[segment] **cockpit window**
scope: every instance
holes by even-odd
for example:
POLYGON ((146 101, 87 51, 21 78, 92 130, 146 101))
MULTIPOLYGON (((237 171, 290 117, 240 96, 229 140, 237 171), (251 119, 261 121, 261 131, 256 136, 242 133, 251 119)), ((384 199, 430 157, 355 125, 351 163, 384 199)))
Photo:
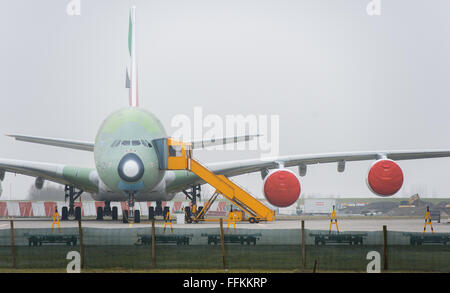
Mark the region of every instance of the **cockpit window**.
POLYGON ((125 146, 138 146, 142 144, 143 146, 147 147, 152 148, 152 146, 148 140, 142 139, 137 139, 135 140, 115 140, 111 145, 111 147, 116 147, 120 145, 125 146))
POLYGON ((111 147, 117 147, 120 143, 122 141, 118 140, 115 140, 111 145, 111 147))
POLYGON ((152 148, 152 146, 148 140, 142 139, 141 138, 142 145, 146 146, 147 147, 152 148))

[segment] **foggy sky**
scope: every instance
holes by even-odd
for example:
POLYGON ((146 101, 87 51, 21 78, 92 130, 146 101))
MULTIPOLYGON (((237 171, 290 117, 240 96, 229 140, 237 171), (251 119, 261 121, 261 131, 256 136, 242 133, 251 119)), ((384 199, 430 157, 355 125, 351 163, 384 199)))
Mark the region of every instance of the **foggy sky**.
MULTIPOLYGON (((136 5, 137 58, 139 74, 139 93, 141 105, 158 116, 170 134, 175 130, 169 126, 174 115, 183 113, 193 118, 193 107, 202 106, 204 114, 280 115, 280 155, 379 150, 436 149, 450 149, 449 123, 450 63, 450 2, 444 0, 426 1, 412 0, 382 1, 381 16, 368 16, 366 12, 367 0, 194 0, 190 1, 176 0, 141 1, 81 0, 81 16, 68 16, 65 9, 70 0, 2 1, 0 13, 1 65, 0 133, 12 133, 93 141, 103 119, 112 112, 128 105, 128 92, 125 88, 125 69, 128 61, 127 40, 129 7, 136 5)), ((337 173, 335 164, 309 166, 307 176, 301 179, 302 195, 337 195, 374 197, 365 185, 366 174, 371 162, 347 163, 345 173, 337 173)), ((398 162, 406 175, 404 184, 397 196, 408 196, 417 191, 429 196, 450 196, 450 158, 398 162)), ((0 157, 94 167, 93 153, 14 141, 0 135, 0 157)), ((8 174, 4 180, 2 198, 24 198, 34 180, 24 176, 8 174)), ((258 151, 197 151, 196 156, 203 162, 256 158, 260 155, 258 151)), ((261 194, 262 184, 260 173, 237 177, 237 182, 256 194, 261 194)))

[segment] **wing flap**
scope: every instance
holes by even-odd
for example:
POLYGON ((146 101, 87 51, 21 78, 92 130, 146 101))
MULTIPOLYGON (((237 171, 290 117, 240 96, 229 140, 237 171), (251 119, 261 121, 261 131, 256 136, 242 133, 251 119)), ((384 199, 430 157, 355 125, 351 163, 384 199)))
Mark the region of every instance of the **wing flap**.
POLYGON ((450 157, 450 150, 427 150, 423 151, 380 151, 358 152, 335 153, 321 154, 298 155, 279 157, 268 159, 255 159, 235 161, 212 163, 207 165, 214 173, 221 174, 228 176, 235 176, 247 173, 257 172, 263 169, 273 169, 282 166, 289 167, 298 166, 301 164, 312 165, 310 164, 335 163, 341 161, 347 161, 345 162, 355 161, 374 160, 385 157, 394 160, 401 160, 424 159, 450 157))

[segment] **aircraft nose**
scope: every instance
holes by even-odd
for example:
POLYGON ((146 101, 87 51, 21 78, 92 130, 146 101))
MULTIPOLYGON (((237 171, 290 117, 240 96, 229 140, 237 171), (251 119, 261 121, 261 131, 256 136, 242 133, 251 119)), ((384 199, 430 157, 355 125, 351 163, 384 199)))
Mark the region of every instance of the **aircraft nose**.
POLYGON ((129 153, 124 156, 120 161, 118 167, 118 173, 121 178, 125 181, 130 182, 135 182, 139 181, 142 177, 144 173, 144 166, 142 161, 137 155, 133 153, 129 153))

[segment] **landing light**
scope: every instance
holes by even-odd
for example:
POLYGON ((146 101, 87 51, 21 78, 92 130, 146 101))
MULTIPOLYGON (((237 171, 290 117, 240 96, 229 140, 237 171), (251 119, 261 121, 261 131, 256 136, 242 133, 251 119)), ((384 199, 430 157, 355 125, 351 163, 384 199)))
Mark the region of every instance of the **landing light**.
POLYGON ((123 157, 119 163, 118 168, 118 173, 120 177, 124 180, 128 182, 135 182, 141 179, 143 175, 144 171, 144 166, 141 159, 135 154, 133 153, 128 153, 123 157))
POLYGON ((133 160, 129 160, 125 162, 123 166, 123 174, 130 178, 134 177, 138 174, 139 170, 139 165, 133 160))

